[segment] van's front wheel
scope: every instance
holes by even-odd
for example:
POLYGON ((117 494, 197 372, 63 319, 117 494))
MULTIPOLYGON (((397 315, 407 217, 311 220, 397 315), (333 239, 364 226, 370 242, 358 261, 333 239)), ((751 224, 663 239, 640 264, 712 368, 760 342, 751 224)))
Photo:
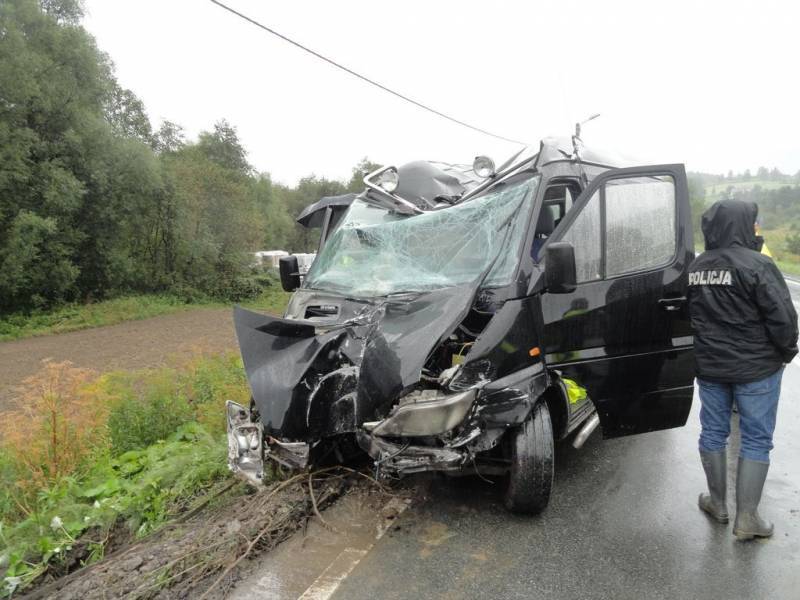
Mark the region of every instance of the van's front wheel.
POLYGON ((509 456, 511 463, 505 499, 506 508, 514 512, 534 514, 540 512, 547 506, 551 492, 554 470, 554 441, 549 410, 545 402, 539 402, 534 408, 529 418, 516 430, 509 432, 509 456))

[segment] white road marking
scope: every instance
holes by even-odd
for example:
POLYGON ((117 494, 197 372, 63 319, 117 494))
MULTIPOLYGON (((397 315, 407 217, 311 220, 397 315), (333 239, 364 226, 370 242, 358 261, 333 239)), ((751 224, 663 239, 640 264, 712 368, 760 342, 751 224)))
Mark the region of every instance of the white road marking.
POLYGON ((367 554, 372 545, 366 549, 347 548, 343 550, 325 570, 299 598, 298 600, 325 600, 331 597, 341 583, 358 564, 363 557, 367 554))
POLYGON ((393 511, 394 518, 385 522, 378 530, 374 542, 364 549, 352 548, 345 548, 328 566, 321 574, 297 600, 327 600, 333 596, 339 586, 382 537, 387 530, 392 526, 397 517, 408 507, 407 503, 397 498, 393 498, 384 506, 383 511, 390 507, 393 511))

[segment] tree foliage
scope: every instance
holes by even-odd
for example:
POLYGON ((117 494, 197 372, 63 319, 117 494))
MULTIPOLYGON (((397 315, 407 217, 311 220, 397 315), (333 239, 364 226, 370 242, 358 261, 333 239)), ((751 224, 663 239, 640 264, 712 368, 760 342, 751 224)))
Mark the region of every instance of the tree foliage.
POLYGON ((223 118, 193 141, 187 141, 181 126, 167 120, 154 130, 142 100, 116 82, 112 65, 81 25, 82 7, 80 0, 3 0, 0 4, 0 273, 0 312, 13 312, 50 308, 64 302, 93 300, 133 292, 176 292, 190 298, 198 296, 239 299, 259 292, 250 269, 253 251, 265 248, 282 248, 298 252, 315 250, 317 235, 298 226, 293 219, 307 205, 323 196, 359 190, 364 172, 376 167, 365 159, 354 170, 349 184, 310 176, 293 188, 272 183, 269 175, 254 172, 235 127, 223 118))

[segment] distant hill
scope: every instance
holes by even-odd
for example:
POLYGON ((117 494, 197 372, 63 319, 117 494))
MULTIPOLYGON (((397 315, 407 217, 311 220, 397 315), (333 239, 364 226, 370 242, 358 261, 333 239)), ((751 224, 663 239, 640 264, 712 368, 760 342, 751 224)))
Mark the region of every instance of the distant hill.
MULTIPOLYGON (((689 172, 690 188, 695 223, 699 223, 700 209, 728 196, 755 202, 759 205, 759 222, 762 234, 776 261, 784 272, 800 274, 800 172, 794 175, 783 174, 774 169, 770 171, 763 167, 758 170, 757 176, 752 176, 747 172, 740 174, 719 175, 694 172, 689 172)), ((702 243, 702 236, 697 236, 698 243, 702 243)))

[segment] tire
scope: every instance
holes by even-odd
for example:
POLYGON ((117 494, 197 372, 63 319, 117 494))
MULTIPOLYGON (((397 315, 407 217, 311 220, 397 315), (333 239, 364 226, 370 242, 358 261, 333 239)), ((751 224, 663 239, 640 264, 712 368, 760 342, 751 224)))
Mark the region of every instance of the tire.
POLYGON ((548 504, 551 492, 554 472, 554 441, 550 413, 545 402, 539 402, 534 408, 529 418, 518 428, 509 433, 509 456, 511 463, 504 505, 512 512, 528 514, 540 513, 548 504))

